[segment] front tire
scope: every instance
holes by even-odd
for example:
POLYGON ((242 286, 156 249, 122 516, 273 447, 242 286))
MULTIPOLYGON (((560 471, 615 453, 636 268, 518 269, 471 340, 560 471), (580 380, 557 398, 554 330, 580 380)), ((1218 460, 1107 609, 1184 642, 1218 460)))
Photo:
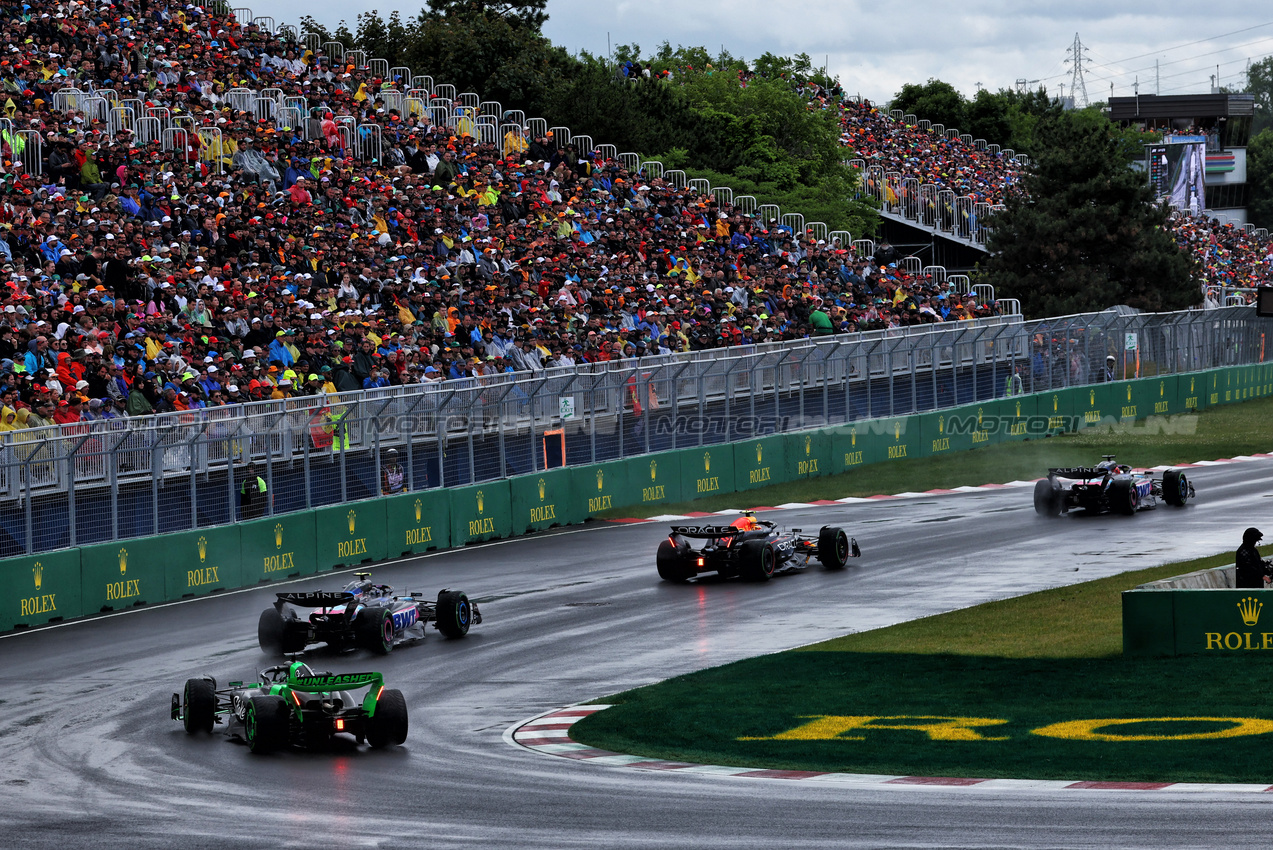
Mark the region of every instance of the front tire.
POLYGON ((405 700, 401 691, 394 689, 385 689, 381 694, 376 706, 375 713, 367 720, 367 741, 372 748, 380 749, 390 745, 400 745, 405 742, 408 731, 408 715, 405 700))
POLYGON ((740 555, 740 573, 743 579, 749 581, 764 582, 769 580, 774 575, 776 558, 774 551, 767 541, 758 540, 744 542, 740 555))
POLYGON ((1182 471, 1173 469, 1165 472, 1163 476, 1162 489, 1164 499, 1168 505, 1183 507, 1187 504, 1189 496, 1189 483, 1186 475, 1182 471))
POLYGON ((386 655, 392 652, 395 634, 391 612, 387 608, 386 607, 365 608, 359 612, 356 629, 360 645, 376 654, 386 655))
POLYGON ((456 639, 464 637, 468 633, 472 619, 472 606, 464 592, 444 590, 439 593, 436 605, 436 624, 439 631, 448 639, 456 639))
POLYGON ((185 682, 184 695, 184 714, 183 725, 186 732, 191 735, 201 731, 210 733, 213 729, 216 709, 216 696, 213 684, 205 679, 190 679, 185 682))
POLYGON ((1044 479, 1036 482, 1034 493, 1034 508, 1038 515, 1048 517, 1055 517, 1060 515, 1062 506, 1062 495, 1061 488, 1052 479, 1044 479))
POLYGON ((288 741, 289 712, 286 702, 279 696, 258 696, 250 698, 245 714, 244 723, 244 737, 250 751, 255 754, 262 754, 284 748, 288 741))
POLYGON ((682 548, 674 545, 671 539, 664 539, 659 546, 656 557, 657 568, 659 575, 663 580, 674 583, 683 583, 697 575, 697 571, 692 567, 682 548))
POLYGON ((817 553, 818 560, 828 569, 837 570, 843 569, 847 565, 850 554, 849 540, 845 531, 836 527, 825 527, 820 530, 817 553))

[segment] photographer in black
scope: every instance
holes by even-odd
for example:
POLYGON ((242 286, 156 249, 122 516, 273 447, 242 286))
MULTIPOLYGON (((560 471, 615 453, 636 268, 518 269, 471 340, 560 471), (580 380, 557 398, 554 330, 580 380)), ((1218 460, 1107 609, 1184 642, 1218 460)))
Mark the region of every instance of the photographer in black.
POLYGON ((1266 587, 1273 578, 1273 565, 1268 560, 1262 559, 1256 545, 1262 538, 1262 534, 1257 528, 1251 527, 1244 532, 1242 546, 1237 550, 1235 561, 1236 584, 1237 588, 1261 589, 1266 587))

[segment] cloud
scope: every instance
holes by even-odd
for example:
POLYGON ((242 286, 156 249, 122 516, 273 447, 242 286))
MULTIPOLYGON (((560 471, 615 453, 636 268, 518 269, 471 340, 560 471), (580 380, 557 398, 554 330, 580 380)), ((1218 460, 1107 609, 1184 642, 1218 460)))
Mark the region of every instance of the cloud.
MULTIPOLYGON (((1077 0, 1068 4, 1030 4, 1000 0, 969 0, 953 5, 927 0, 898 0, 886 4, 839 0, 816 5, 805 0, 637 0, 600 3, 593 0, 549 0, 545 35, 568 50, 606 54, 608 32, 611 45, 637 42, 648 55, 664 40, 674 45, 705 46, 714 55, 722 46, 733 55, 752 59, 766 52, 784 55, 807 52, 816 66, 825 62, 849 92, 885 102, 904 84, 942 78, 970 97, 979 83, 991 89, 1013 87, 1018 79, 1043 82, 1052 93, 1071 84, 1065 55, 1077 31, 1088 49, 1087 88, 1091 100, 1105 100, 1112 80, 1117 95, 1130 94, 1138 77, 1141 93, 1153 92, 1156 54, 1162 93, 1207 92, 1218 63, 1222 85, 1240 86, 1246 60, 1273 54, 1273 23, 1253 22, 1249 7, 1202 4, 1194 0, 1163 0, 1140 14, 1106 0, 1077 0), (1230 37, 1212 37, 1247 29, 1230 37)), ((358 13, 376 8, 385 17, 396 8, 409 20, 424 4, 337 3, 332 0, 255 0, 255 12, 291 22, 308 13, 332 29, 342 17, 353 26, 358 13)))

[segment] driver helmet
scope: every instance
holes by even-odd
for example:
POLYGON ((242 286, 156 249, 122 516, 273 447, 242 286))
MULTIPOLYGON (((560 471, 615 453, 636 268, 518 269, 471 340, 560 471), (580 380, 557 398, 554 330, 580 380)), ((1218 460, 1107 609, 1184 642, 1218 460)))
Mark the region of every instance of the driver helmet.
POLYGON ((750 531, 760 529, 760 522, 756 520, 754 511, 745 511, 741 517, 731 523, 731 527, 745 531, 750 531))

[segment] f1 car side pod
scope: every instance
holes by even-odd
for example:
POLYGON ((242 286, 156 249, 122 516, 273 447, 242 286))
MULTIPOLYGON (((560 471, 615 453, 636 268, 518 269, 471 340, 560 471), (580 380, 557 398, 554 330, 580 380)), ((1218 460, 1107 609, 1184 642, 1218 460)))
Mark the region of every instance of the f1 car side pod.
POLYGON ((749 514, 753 527, 680 525, 671 527, 669 536, 660 543, 656 558, 658 573, 664 581, 682 583, 703 573, 714 572, 724 577, 737 576, 749 581, 768 581, 776 572, 803 569, 813 557, 830 570, 843 570, 850 557, 861 557, 858 543, 841 528, 829 526, 821 528, 817 536, 802 534, 799 528, 781 532, 773 522, 756 520, 749 514), (695 549, 690 540, 706 540, 701 547, 695 549))
POLYGON ((1157 507, 1160 501, 1175 507, 1184 507, 1196 492, 1184 471, 1172 469, 1165 471, 1160 480, 1147 473, 1135 472, 1128 466, 1114 463, 1112 455, 1106 455, 1104 462, 1094 467, 1062 467, 1050 469, 1047 477, 1035 483, 1034 508, 1040 516, 1055 517, 1075 509, 1094 514, 1112 513, 1132 515, 1141 510, 1157 507))

